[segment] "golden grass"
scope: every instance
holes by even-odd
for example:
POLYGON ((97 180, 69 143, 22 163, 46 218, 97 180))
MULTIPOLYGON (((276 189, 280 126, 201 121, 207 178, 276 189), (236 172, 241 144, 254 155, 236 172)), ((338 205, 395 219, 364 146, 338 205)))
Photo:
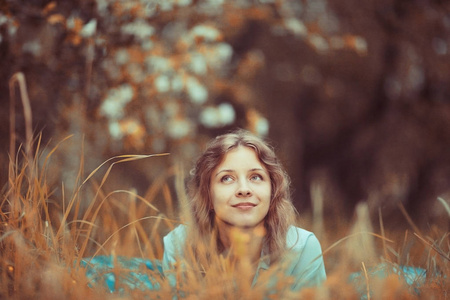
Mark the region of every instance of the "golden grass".
MULTIPOLYGON (((173 295, 187 299, 263 299, 416 299, 448 299, 450 249, 448 228, 430 227, 429 233, 420 231, 402 208, 405 219, 410 223, 413 232, 401 232, 385 227, 380 213, 380 233, 374 232, 368 216, 368 208, 364 204, 358 207, 354 221, 328 228, 324 224, 323 207, 325 203, 320 186, 313 186, 314 219, 301 224, 319 231, 328 278, 321 288, 308 288, 296 293, 289 290, 290 278, 282 278, 274 269, 262 274, 256 286, 252 288, 248 279, 252 277, 251 270, 246 265, 217 256, 206 271, 201 264, 189 266, 188 261, 180 263, 180 268, 175 273, 177 289, 173 289, 168 279, 162 277, 157 270, 151 270, 142 266, 135 272, 147 275, 158 288, 153 290, 131 289, 125 282, 130 270, 118 263, 121 257, 135 257, 157 262, 163 255, 162 236, 183 220, 190 221, 185 211, 187 200, 184 190, 181 168, 171 170, 152 183, 142 197, 134 189, 106 191, 105 184, 115 165, 141 159, 154 159, 167 154, 147 155, 127 155, 111 157, 82 179, 83 167, 81 163, 75 191, 66 204, 63 182, 61 186, 62 199, 56 199, 46 174, 53 153, 58 150, 58 144, 43 156, 40 135, 34 141, 28 134, 23 150, 15 148, 15 137, 11 139, 10 154, 17 153, 10 161, 8 182, 2 190, 0 209, 0 298, 33 299, 135 299, 148 298, 171 299, 173 295), (95 278, 86 275, 86 268, 80 266, 82 259, 89 266, 92 258, 99 255, 112 256, 114 263, 112 270, 99 270, 100 274, 110 272, 116 276, 115 289, 121 291, 112 294, 102 283, 95 283, 95 278), (408 285, 405 280, 408 271, 401 266, 420 267, 427 271, 427 277, 416 277, 408 285), (177 208, 168 184, 174 178, 179 206, 177 208), (163 198, 166 207, 157 207, 154 203, 159 196, 163 198), (100 177, 100 170, 106 169, 104 175, 100 177), (89 203, 85 209, 81 203, 89 203), (170 218, 178 215, 183 216, 176 219, 170 218), (91 193, 81 193, 89 189, 91 193)), ((14 83, 25 84, 24 79, 17 75, 10 83, 13 98, 14 83)), ((22 99, 27 107, 26 89, 21 87, 22 99)), ((448 204, 441 198, 444 209, 448 210, 448 204)))
MULTIPOLYGON (((101 255, 136 257, 154 260, 160 260, 163 254, 162 235, 181 221, 166 217, 177 213, 167 211, 167 207, 156 207, 153 203, 155 199, 138 195, 134 190, 116 190, 106 193, 103 187, 114 165, 138 159, 159 159, 153 155, 129 155, 113 157, 91 172, 79 185, 66 207, 52 204, 52 189, 46 181, 46 167, 55 148, 45 157, 41 157, 39 149, 40 139, 35 140, 37 150, 31 163, 23 150, 11 162, 9 183, 3 190, 1 202, 0 258, 0 298, 17 298, 40 297, 79 299, 83 297, 96 298, 110 297, 125 298, 153 297, 170 298, 174 292, 168 281, 160 276, 158 272, 144 269, 138 271, 151 276, 160 287, 156 290, 131 290, 124 284, 120 286, 124 291, 113 295, 101 284, 96 285, 86 274, 86 269, 79 266, 80 260, 101 255), (80 208, 80 191, 89 187, 94 191, 88 207, 83 212, 80 208), (109 166, 99 181, 95 180, 98 171, 109 166)), ((322 241, 324 258, 327 266, 328 280, 322 288, 301 290, 300 295, 305 298, 318 299, 357 299, 362 296, 368 299, 389 299, 393 297, 403 299, 444 299, 448 298, 449 272, 449 233, 444 229, 435 228, 427 235, 417 229, 412 232, 406 231, 401 237, 383 226, 380 215, 381 234, 373 232, 366 209, 363 205, 356 215, 356 220, 349 225, 341 238, 332 238, 323 224, 318 226, 324 230, 322 241), (399 268, 403 264, 427 269, 427 278, 407 286, 402 276, 396 275, 391 268, 399 268), (348 278, 353 272, 361 272, 352 284, 348 278)), ((289 279, 281 278, 275 285, 271 283, 278 274, 269 272, 261 276, 260 283, 252 289, 248 280, 241 280, 251 276, 245 266, 217 256, 217 260, 207 271, 194 267, 181 277, 181 270, 178 274, 178 295, 187 298, 231 298, 238 296, 248 299, 258 299, 268 295, 269 285, 274 297, 295 298, 300 296, 289 291, 289 279)), ((173 209, 173 200, 166 183, 160 181, 151 186, 146 194, 152 196, 163 195, 169 208, 173 209)), ((117 266, 111 270, 118 278, 122 278, 130 272, 125 268, 117 266)), ((183 193, 179 192, 178 196, 183 199, 183 193)))

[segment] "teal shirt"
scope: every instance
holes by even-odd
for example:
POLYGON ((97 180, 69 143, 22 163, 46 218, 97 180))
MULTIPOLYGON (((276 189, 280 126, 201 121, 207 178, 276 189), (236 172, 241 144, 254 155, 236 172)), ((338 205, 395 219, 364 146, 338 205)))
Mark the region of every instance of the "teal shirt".
MULTIPOLYGON (((326 280, 326 275, 321 247, 319 241, 313 233, 298 227, 291 226, 288 231, 286 238, 286 244, 289 251, 283 258, 282 262, 285 267, 284 275, 294 277, 294 282, 291 289, 295 290, 299 290, 304 287, 315 286, 319 285, 326 280)), ((162 264, 163 271, 170 279, 170 273, 172 266, 176 261, 177 257, 182 256, 187 233, 185 225, 180 225, 163 238, 164 246, 164 254, 162 264)), ((263 248, 261 254, 261 258, 252 285, 255 285, 261 272, 268 269, 270 265, 270 261, 263 248)))

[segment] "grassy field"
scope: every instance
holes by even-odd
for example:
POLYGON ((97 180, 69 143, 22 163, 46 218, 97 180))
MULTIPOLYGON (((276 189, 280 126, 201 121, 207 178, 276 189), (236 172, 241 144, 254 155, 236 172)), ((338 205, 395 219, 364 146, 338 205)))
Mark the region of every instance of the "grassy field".
MULTIPOLYGON (((49 170, 59 167, 52 165, 52 155, 58 151, 59 144, 49 149, 41 144, 40 136, 33 138, 31 132, 31 115, 25 112, 27 124, 26 142, 16 150, 15 129, 11 126, 11 153, 17 153, 10 158, 8 181, 2 188, 0 204, 0 299, 7 299, 142 299, 169 299, 175 296, 188 299, 237 299, 448 299, 450 279, 449 264, 450 256, 449 233, 450 208, 444 199, 437 199, 446 218, 428 226, 426 231, 416 226, 401 205, 401 217, 410 229, 386 228, 380 212, 378 223, 371 222, 368 204, 358 204, 353 220, 325 216, 323 208, 326 203, 320 184, 312 188, 313 216, 301 215, 297 225, 314 231, 321 242, 328 278, 323 286, 294 293, 287 288, 290 278, 278 278, 275 285, 272 280, 278 275, 269 271, 260 277, 259 284, 251 288, 250 281, 242 279, 249 276, 251 270, 216 256, 207 273, 193 269, 177 274, 177 289, 172 288, 170 281, 162 275, 158 264, 163 254, 162 236, 186 219, 184 210, 180 209, 186 201, 183 185, 184 175, 175 168, 154 181, 142 196, 134 190, 111 190, 106 184, 116 165, 139 160, 155 160, 167 154, 145 155, 125 155, 110 158, 93 170, 85 171, 82 156, 77 178, 69 185, 75 187, 70 193, 66 191, 67 182, 59 182, 57 186, 48 183, 49 170)), ((22 100, 28 99, 22 89, 22 100)))
MULTIPOLYGON (((106 193, 104 185, 116 164, 145 159, 160 159, 149 155, 129 155, 114 157, 106 161, 85 178, 81 178, 82 170, 80 166, 76 187, 72 195, 64 195, 64 182, 58 187, 52 187, 46 182, 52 155, 58 148, 41 151, 39 138, 32 143, 19 150, 9 169, 9 182, 2 188, 0 240, 1 257, 0 270, 0 298, 59 298, 71 299, 90 298, 170 298, 174 293, 167 279, 162 277, 155 263, 163 257, 162 236, 181 222, 175 199, 184 197, 182 191, 175 197, 166 178, 154 182, 143 196, 139 195, 133 190, 116 190, 106 193), (120 259, 133 257, 137 263, 135 273, 148 275, 155 289, 133 287, 130 283, 141 283, 130 275, 130 265, 120 265, 120 259), (81 259, 90 267, 92 257, 109 257, 115 267, 110 269, 99 269, 88 276, 85 267, 80 267, 81 259), (108 288, 102 273, 114 274, 116 279, 112 287, 108 288), (154 206, 158 197, 163 199, 164 207, 154 206), (55 198, 55 189, 61 189, 62 200, 55 198), (153 268, 147 265, 153 261, 153 268)), ((428 232, 423 232, 410 221, 411 229, 403 232, 390 228, 384 228, 381 216, 376 233, 370 221, 367 204, 358 206, 353 220, 331 226, 322 220, 320 208, 321 197, 318 191, 313 198, 318 204, 313 218, 298 219, 302 226, 315 231, 322 243, 328 279, 323 287, 303 290, 298 294, 291 294, 286 286, 290 280, 284 279, 271 289, 274 293, 270 298, 341 299, 447 299, 449 283, 449 236, 448 227, 430 226, 428 232)), ((211 269, 206 277, 193 271, 188 276, 187 284, 178 286, 179 296, 187 298, 206 297, 233 298, 237 296, 249 299, 262 298, 269 293, 267 287, 271 277, 270 273, 252 290, 248 283, 234 277, 243 278, 246 271, 219 260, 217 266, 211 269)), ((448 210, 448 205, 441 198, 442 210, 448 210)), ((182 181, 178 179, 178 191, 182 181)), ((403 217, 408 221, 406 211, 403 217)))

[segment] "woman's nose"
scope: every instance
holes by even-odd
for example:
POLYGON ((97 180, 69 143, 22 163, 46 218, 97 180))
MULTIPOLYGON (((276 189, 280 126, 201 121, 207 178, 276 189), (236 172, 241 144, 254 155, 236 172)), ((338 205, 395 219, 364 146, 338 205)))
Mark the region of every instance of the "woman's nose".
POLYGON ((247 182, 245 181, 240 181, 239 184, 237 191, 237 196, 244 197, 250 196, 252 193, 252 192, 247 182))

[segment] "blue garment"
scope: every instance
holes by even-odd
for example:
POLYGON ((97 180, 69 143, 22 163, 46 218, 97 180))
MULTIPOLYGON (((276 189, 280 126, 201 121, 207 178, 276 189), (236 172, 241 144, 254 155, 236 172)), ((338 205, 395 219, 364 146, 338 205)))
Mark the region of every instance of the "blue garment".
POLYGON ((157 260, 152 260, 134 257, 129 257, 119 256, 115 257, 111 256, 97 256, 95 257, 88 257, 81 260, 80 265, 86 269, 86 275, 90 282, 89 286, 105 286, 111 293, 116 292, 123 293, 127 289, 132 290, 136 289, 143 290, 159 290, 159 281, 162 277, 161 261, 157 260), (121 272, 115 272, 115 267, 119 268, 121 272))
MULTIPOLYGON (((326 280, 326 276, 321 247, 319 241, 313 233, 297 227, 291 226, 288 231, 286 238, 286 243, 288 251, 283 257, 282 264, 287 267, 283 270, 284 276, 291 276, 295 279, 292 288, 294 290, 299 290, 304 287, 309 286, 315 286, 320 284, 326 280)), ((185 225, 180 225, 164 237, 164 254, 162 264, 162 268, 165 275, 170 278, 170 274, 173 265, 176 261, 178 257, 182 257, 186 239, 187 231, 185 225)), ((270 261, 268 254, 263 248, 260 261, 253 280, 252 286, 255 285, 261 272, 269 269, 270 261)))
POLYGON ((420 287, 425 284, 427 273, 425 269, 415 267, 398 265, 391 263, 382 263, 368 269, 366 273, 360 272, 351 273, 348 279, 354 286, 356 290, 360 295, 360 300, 365 300, 369 298, 368 295, 373 295, 373 290, 367 291, 367 280, 366 276, 370 278, 386 279, 390 275, 395 274, 409 286, 411 295, 420 295, 420 287))

